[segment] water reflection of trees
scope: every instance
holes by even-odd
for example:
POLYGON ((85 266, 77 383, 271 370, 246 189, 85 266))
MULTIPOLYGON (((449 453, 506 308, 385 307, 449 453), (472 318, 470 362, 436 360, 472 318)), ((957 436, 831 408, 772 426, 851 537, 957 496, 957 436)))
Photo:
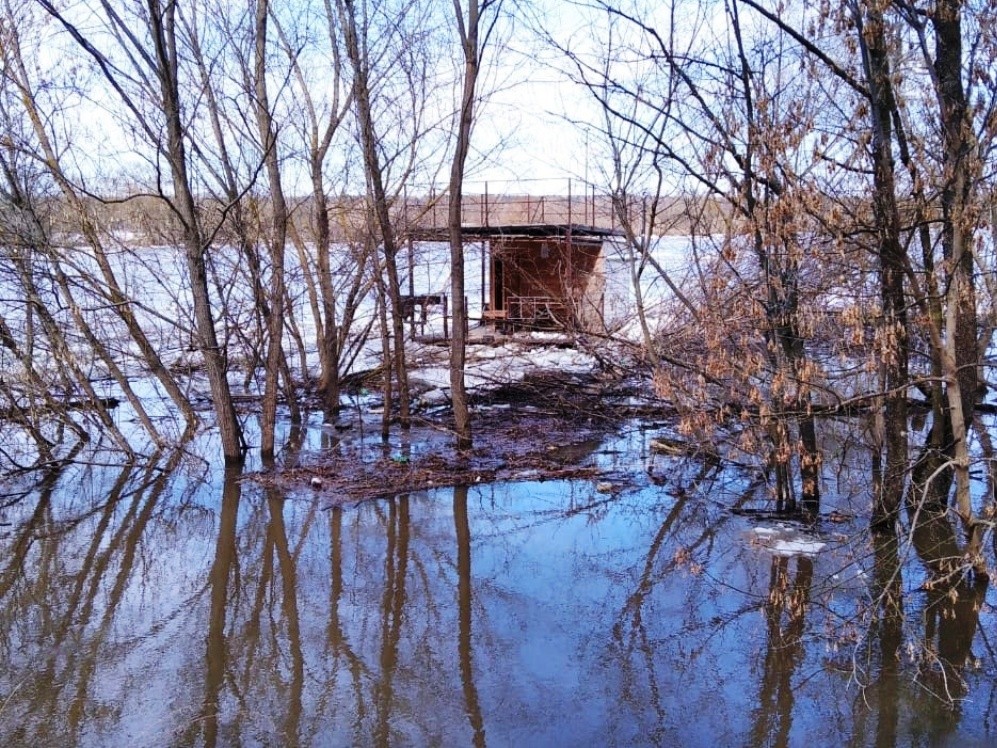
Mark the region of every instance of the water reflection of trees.
MULTIPOLYGON (((988 585, 986 577, 975 574, 966 561, 966 548, 950 516, 912 507, 909 534, 902 541, 888 534, 848 537, 832 532, 836 527, 826 524, 823 537, 835 548, 859 550, 868 542, 869 556, 851 556, 842 568, 833 549, 816 557, 769 557, 767 596, 755 602, 759 581, 736 572, 737 563, 717 566, 722 555, 710 560, 714 542, 729 517, 697 518, 703 497, 717 490, 711 481, 692 482, 688 493, 680 489, 654 535, 614 628, 614 648, 627 671, 622 698, 655 709, 657 726, 648 732, 655 740, 670 739, 670 708, 677 678, 681 689, 701 679, 721 680, 725 667, 745 656, 754 673, 755 701, 748 726, 739 739, 751 745, 792 745, 804 727, 793 726, 804 713, 803 725, 812 724, 817 706, 801 690, 821 689, 817 681, 829 677, 844 694, 855 694, 847 724, 856 724, 854 745, 900 746, 915 731, 944 735, 958 726, 962 699, 968 692, 968 679, 980 665, 972 650, 988 585), (712 652, 702 657, 716 638, 737 636, 739 645, 748 647, 746 613, 762 611, 765 637, 756 657, 712 652), (660 613, 660 600, 677 592, 689 605, 686 624, 663 639, 647 609, 660 613), (743 604, 719 611, 708 603, 710 583, 742 591, 743 604), (855 583, 868 580, 867 594, 855 596, 855 583), (824 654, 840 647, 846 658, 824 654), (906 573, 916 589, 904 588, 906 573), (698 570, 713 579, 704 585, 698 570), (852 608, 836 599, 842 592, 852 608), (852 580, 842 588, 841 575, 852 580)), ((750 485, 731 502, 747 502, 758 487, 750 485)))
POLYGON ((944 700, 954 701, 966 695, 966 685, 963 675, 966 667, 973 664, 972 645, 979 622, 979 615, 988 587, 988 578, 970 571, 965 562, 965 553, 957 538, 955 529, 945 513, 923 511, 915 518, 911 536, 916 553, 929 571, 923 586, 924 593, 923 616, 924 633, 918 672, 920 680, 927 688, 944 700))
POLYGON ((605 497, 582 483, 476 488, 327 508, 317 496, 286 495, 233 472, 197 500, 167 458, 147 465, 129 465, 108 476, 103 491, 67 500, 65 474, 39 489, 6 544, 0 574, 1 733, 9 744, 94 744, 132 732, 152 743, 217 746, 257 741, 274 744, 428 744, 453 741, 478 746, 547 731, 556 720, 572 722, 567 737, 669 742, 681 738, 683 726, 676 707, 709 696, 726 678, 736 689, 737 707, 717 705, 706 726, 724 738, 769 745, 788 745, 813 722, 810 687, 850 712, 859 744, 898 745, 909 732, 909 706, 961 697, 975 661, 971 649, 987 584, 946 574, 956 556, 952 523, 918 523, 910 545, 876 538, 870 549, 868 585, 851 615, 862 637, 846 675, 823 669, 825 632, 858 597, 832 605, 828 565, 824 558, 779 558, 741 542, 743 521, 725 507, 749 501, 762 487, 694 462, 669 477, 668 494, 605 497), (547 575, 546 565, 560 563, 556 576, 547 575), (906 591, 923 577, 932 584, 906 591))
POLYGON ((183 455, 176 452, 141 466, 130 464, 122 466, 105 494, 86 499, 81 490, 89 477, 103 485, 95 467, 54 469, 39 486, 31 513, 21 521, 8 541, 7 561, 0 575, 0 658, 7 696, 0 722, 8 744, 42 745, 77 744, 115 721, 121 712, 102 680, 102 670, 107 661, 124 661, 145 632, 141 629, 117 632, 122 619, 131 620, 131 585, 152 576, 142 553, 144 537, 151 525, 162 521, 160 504, 183 455), (67 483, 79 492, 66 494, 67 483))
MULTIPOLYGON (((701 572, 710 561, 716 538, 723 533, 731 518, 728 512, 718 517, 705 509, 702 499, 715 493, 726 493, 732 489, 727 483, 731 478, 713 461, 690 461, 676 464, 669 476, 670 506, 654 533, 639 565, 639 573, 613 626, 613 648, 620 659, 624 674, 621 699, 628 709, 640 710, 643 703, 648 702, 654 713, 654 725, 647 728, 647 737, 657 743, 668 742, 668 703, 672 688, 662 682, 659 664, 662 659, 662 641, 651 632, 659 629, 660 621, 646 615, 645 609, 652 600, 665 594, 658 587, 684 587, 683 595, 687 599, 690 618, 677 632, 679 641, 692 630, 704 631, 704 624, 700 618, 698 601, 709 596, 710 581, 702 579, 701 572)), ((739 508, 762 490, 762 480, 748 481, 734 480, 730 505, 739 508)), ((708 645, 710 634, 682 642, 684 660, 694 662, 708 645)), ((758 606, 749 603, 729 617, 715 618, 709 626, 723 626, 758 606)))
POLYGON ((394 678, 398 663, 400 638, 406 602, 406 582, 409 558, 409 496, 388 501, 388 514, 386 531, 385 580, 381 608, 381 648, 379 660, 379 675, 375 688, 376 709, 377 715, 374 735, 377 745, 387 745, 391 736, 389 721, 394 699, 394 678))
POLYGON ((759 685, 759 703, 754 713, 751 731, 751 745, 788 746, 793 717, 794 699, 793 679, 804 652, 804 630, 814 573, 813 560, 806 556, 799 556, 794 559, 774 555, 771 561, 769 593, 765 606, 766 638, 763 671, 759 685), (791 563, 795 565, 795 576, 790 574, 791 563))
POLYGON ((216 547, 209 577, 210 599, 210 608, 206 641, 205 683, 201 718, 192 722, 183 742, 193 742, 193 731, 202 731, 204 746, 216 746, 218 741, 218 717, 227 664, 226 617, 229 600, 229 580, 236 562, 237 551, 236 542, 237 518, 241 494, 238 468, 229 468, 226 472, 220 512, 216 547))
POLYGON ((474 745, 485 745, 484 724, 474 678, 472 620, 471 542, 466 489, 455 491, 450 548, 422 535, 414 549, 410 496, 402 496, 366 505, 357 513, 338 507, 310 513, 326 519, 327 566, 312 556, 319 531, 308 515, 288 524, 285 514, 290 504, 271 492, 266 498, 266 531, 252 527, 264 516, 240 497, 239 483, 235 476, 225 484, 218 538, 210 579, 211 598, 200 714, 188 718, 183 744, 221 745, 262 734, 284 745, 309 744, 337 738, 344 743, 385 745, 439 738, 438 714, 417 712, 418 689, 435 690, 440 672, 459 672, 464 711, 474 745), (439 628, 449 628, 437 600, 451 583, 453 597, 442 605, 457 612, 452 656, 438 650, 439 628), (327 606, 314 607, 320 585, 328 590, 327 606), (381 528, 380 536, 366 533, 371 519, 381 528), (245 514, 241 524, 235 520, 239 511, 245 514), (322 642, 313 637, 321 630, 322 642))
POLYGON ((968 692, 967 673, 977 664, 971 651, 988 585, 987 578, 973 573, 965 563, 964 551, 948 515, 911 505, 909 535, 901 540, 889 534, 872 535, 873 569, 869 589, 870 606, 866 614, 866 632, 857 649, 853 676, 860 687, 854 703, 855 744, 871 743, 883 748, 907 744, 907 726, 902 719, 911 720, 932 744, 958 728, 962 699, 968 692), (905 589, 905 576, 918 584, 914 589, 905 589), (907 557, 911 548, 916 558, 907 557))
MULTIPOLYGON (((210 608, 207 621, 201 713, 189 721, 183 736, 183 744, 228 745, 261 733, 290 746, 300 743, 306 665, 299 597, 300 591, 298 566, 305 541, 319 514, 316 508, 296 520, 295 537, 286 524, 284 495, 272 487, 263 491, 262 501, 248 502, 243 501, 239 472, 229 470, 224 484, 214 558, 209 576, 210 608), (240 509, 244 511, 243 524, 239 524, 240 509)), ((199 668, 192 663, 194 674, 199 668)))
POLYGON ((23 503, 21 520, 5 539, 0 571, 0 732, 6 744, 69 745, 100 743, 130 730, 141 742, 215 746, 257 741, 278 744, 439 742, 441 725, 465 724, 469 744, 485 745, 485 724, 477 684, 472 538, 466 489, 454 491, 453 506, 440 511, 421 499, 425 516, 415 530, 409 497, 403 496, 349 510, 290 500, 275 488, 262 489, 235 470, 227 471, 215 494, 191 500, 191 484, 179 468, 182 453, 93 475, 54 470, 23 503), (416 705, 437 703, 442 690, 451 715, 416 705))
POLYGON ((455 534, 457 549, 457 575, 458 579, 457 602, 459 627, 458 632, 458 656, 466 713, 473 735, 474 748, 483 748, 486 744, 484 722, 478 692, 474 678, 473 649, 474 642, 472 609, 473 593, 472 580, 471 535, 468 517, 468 486, 459 486, 454 489, 453 509, 455 534))

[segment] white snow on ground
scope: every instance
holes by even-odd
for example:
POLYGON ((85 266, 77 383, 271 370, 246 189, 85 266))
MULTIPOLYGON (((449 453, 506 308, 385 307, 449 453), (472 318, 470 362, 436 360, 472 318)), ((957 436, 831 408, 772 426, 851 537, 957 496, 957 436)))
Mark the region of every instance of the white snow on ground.
MULTIPOLYGON (((468 347, 464 381, 470 391, 520 381, 529 374, 539 371, 556 371, 563 374, 579 374, 591 371, 597 363, 592 356, 572 348, 538 347, 537 343, 561 341, 564 337, 543 333, 520 333, 516 337, 498 345, 476 345, 468 347)), ((449 399, 450 377, 448 366, 449 351, 446 347, 428 346, 415 347, 412 351, 419 363, 413 364, 411 376, 414 390, 423 392, 420 398, 424 405, 436 405, 449 399)))

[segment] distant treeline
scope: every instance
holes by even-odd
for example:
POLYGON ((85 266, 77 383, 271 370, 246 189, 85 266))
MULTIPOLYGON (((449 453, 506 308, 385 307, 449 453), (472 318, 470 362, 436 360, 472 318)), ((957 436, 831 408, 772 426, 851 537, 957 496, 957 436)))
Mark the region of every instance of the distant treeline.
MULTIPOLYGON (((486 226, 539 224, 568 224, 606 229, 621 229, 621 210, 627 225, 643 228, 643 233, 662 235, 686 235, 692 233, 714 233, 724 224, 723 205, 715 199, 692 196, 659 197, 657 205, 640 195, 614 199, 612 195, 584 193, 569 195, 489 194, 465 194, 463 198, 463 225, 486 226)), ((131 236, 138 242, 153 244, 170 244, 180 229, 169 205, 158 196, 136 194, 106 200, 88 199, 87 206, 103 229, 131 236)), ((399 238, 433 229, 445 230, 450 198, 445 193, 397 198, 391 205, 399 238)), ((363 196, 342 196, 329 200, 330 229, 334 240, 348 241, 365 235, 364 228, 368 223, 369 204, 363 196)), ((50 198, 44 211, 55 231, 71 234, 78 230, 79 218, 71 214, 72 208, 58 198, 50 198)), ((293 228, 306 240, 310 240, 310 220, 303 218, 311 213, 313 197, 289 198, 293 228)), ((216 237, 223 242, 228 240, 225 216, 226 206, 214 198, 204 198, 198 203, 208 223, 222 226, 216 237)), ((269 218, 270 201, 268 197, 248 195, 242 203, 261 225, 269 218)))

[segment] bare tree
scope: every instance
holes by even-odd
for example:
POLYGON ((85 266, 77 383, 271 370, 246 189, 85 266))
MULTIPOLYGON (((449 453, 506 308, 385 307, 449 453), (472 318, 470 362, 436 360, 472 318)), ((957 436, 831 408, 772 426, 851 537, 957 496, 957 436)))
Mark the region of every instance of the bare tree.
MULTIPOLYGON (((142 304, 126 293, 114 268, 95 204, 69 176, 63 166, 65 150, 57 147, 51 133, 53 117, 59 106, 42 94, 27 65, 22 41, 24 33, 35 27, 36 20, 29 17, 27 7, 15 9, 8 3, 4 8, 7 29, 4 47, 4 79, 16 94, 16 107, 28 125, 23 138, 17 143, 10 137, 7 142, 9 155, 18 150, 43 167, 63 202, 63 225, 72 225, 83 239, 89 254, 69 248, 57 250, 49 229, 18 180, 15 161, 8 159, 4 165, 12 199, 21 204, 21 216, 32 216, 33 236, 49 245, 48 261, 61 289, 62 299, 74 310, 73 315, 89 346, 112 375, 145 429, 156 444, 163 444, 165 436, 155 427, 131 384, 109 342, 101 339, 99 319, 87 320, 80 302, 80 285, 85 287, 83 294, 94 294, 103 300, 137 347, 140 362, 154 375, 181 413, 189 431, 198 421, 189 402, 165 364, 135 312, 142 304), (97 264, 95 269, 89 261, 90 257, 97 264)), ((20 116, 8 111, 8 117, 20 116)))
MULTIPOLYGON (((346 52, 352 69, 353 83, 352 93, 359 131, 367 188, 371 198, 384 259, 386 278, 386 293, 390 308, 393 337, 392 368, 397 381, 401 424, 406 429, 410 424, 410 397, 405 352, 403 315, 398 260, 399 247, 390 208, 388 192, 385 185, 385 168, 378 150, 380 140, 372 104, 371 51, 368 46, 368 37, 364 14, 358 13, 356 0, 336 0, 344 33, 346 52)), ((384 408, 389 411, 392 403, 385 402, 384 408)), ((390 376, 389 372, 386 361, 386 376, 390 376)))
POLYGON ((283 347, 284 318, 286 309, 285 254, 289 217, 283 186, 276 128, 271 108, 267 82, 268 32, 270 9, 269 0, 258 0, 255 10, 253 72, 254 108, 270 191, 271 221, 270 245, 271 279, 268 332, 268 349, 265 372, 265 385, 262 409, 262 435, 261 454, 265 460, 273 460, 274 451, 278 382, 284 360, 283 347))
POLYGON ((209 290, 206 257, 216 230, 205 226, 196 200, 191 169, 185 107, 186 81, 178 51, 177 22, 178 6, 153 0, 133 8, 133 13, 127 17, 109 6, 89 8, 106 33, 100 36, 87 34, 71 17, 47 0, 39 0, 39 5, 56 20, 89 60, 130 116, 133 125, 144 137, 157 158, 166 162, 171 189, 161 189, 159 194, 179 224, 191 288, 198 347, 205 365, 226 463, 242 462, 244 451, 242 429, 235 412, 225 366, 224 354, 219 343, 209 290), (120 64, 112 58, 116 53, 122 57, 120 64))
POLYGON ((484 50, 495 26, 502 0, 467 0, 466 12, 460 0, 454 0, 454 11, 464 63, 463 85, 455 148, 450 172, 448 224, 451 265, 451 301, 453 313, 453 324, 450 353, 450 371, 451 393, 458 450, 469 450, 472 445, 471 424, 464 377, 466 346, 467 314, 464 283, 464 247, 461 229, 464 173, 470 145, 477 86, 484 50))
MULTIPOLYGON (((992 158, 994 92, 980 84, 979 66, 994 50, 993 25, 963 3, 943 3, 931 11, 912 3, 847 2, 827 15, 803 6, 776 11, 754 0, 726 4, 724 24, 702 24, 696 36, 676 35, 668 17, 624 1, 579 3, 599 11, 626 33, 590 53, 577 39, 566 45, 576 73, 618 128, 607 127, 607 136, 729 204, 719 215, 729 229, 701 290, 726 286, 726 304, 741 287, 745 313, 756 303, 764 311, 765 365, 760 367, 727 315, 706 319, 716 301, 688 311, 716 342, 728 336, 724 356, 696 360, 693 369, 708 385, 692 399, 701 404, 724 383, 745 373, 763 383, 761 420, 779 427, 768 435, 781 462, 798 450, 804 498, 815 497, 820 461, 814 414, 816 392, 830 404, 857 395, 874 406, 874 526, 893 529, 910 479, 919 498, 945 507, 955 477, 955 509, 976 540, 967 550, 975 558, 980 530, 969 490, 968 434, 979 391, 980 354, 989 344, 979 334, 977 283, 991 272, 978 253, 970 258, 981 228, 980 190, 985 159, 992 158), (840 323, 853 330, 845 335, 861 341, 860 327, 875 326, 873 345, 862 344, 863 370, 876 377, 848 377, 848 395, 830 389, 841 368, 823 368, 829 349, 851 358, 855 350, 817 334, 840 323), (906 405, 912 385, 927 393, 934 411, 930 436, 912 467, 906 405), (854 298, 855 308, 833 319, 819 312, 822 289, 854 298), (781 430, 779 413, 796 427, 798 447, 781 430), (748 274, 738 247, 750 248, 757 274, 748 274), (718 28, 718 43, 704 49, 708 28, 718 28), (912 358, 922 345, 925 355, 913 369, 912 358), (818 270, 842 267, 837 279, 818 270), (920 323, 912 340, 912 313, 920 323), (862 195, 872 196, 868 211, 861 202, 862 195)), ((702 304, 711 294, 690 299, 684 288, 676 297, 685 306, 702 304)))
POLYGON ((859 59, 854 65, 834 49, 825 49, 752 0, 745 0, 762 18, 783 28, 824 70, 846 82, 857 95, 869 129, 873 169, 874 223, 880 242, 880 284, 884 318, 886 466, 884 489, 877 505, 877 522, 891 527, 904 490, 907 467, 906 388, 912 383, 908 360, 910 348, 907 312, 913 300, 926 327, 931 376, 922 386, 930 393, 933 410, 931 438, 915 462, 912 485, 920 501, 945 506, 952 477, 956 480, 955 509, 974 538, 967 553, 976 558, 981 534, 969 492, 969 431, 976 402, 982 350, 989 344, 978 337, 976 271, 989 272, 987 266, 975 268, 972 248, 984 209, 980 201, 984 160, 992 157, 995 92, 975 72, 981 58, 994 56, 995 29, 970 5, 942 2, 929 13, 912 2, 887 5, 874 2, 848 2, 841 11, 846 35, 853 32, 843 50, 856 49, 859 59), (911 205, 916 223, 911 230, 902 225, 901 205, 911 205), (920 91, 897 82, 899 71, 924 85, 920 91), (921 250, 920 262, 909 252, 910 240, 916 238, 921 250), (895 169, 895 154, 899 156, 904 172, 895 169), (930 195, 939 195, 937 206, 930 205, 930 195), (977 105, 969 107, 975 89, 977 105), (933 230, 939 212, 940 231, 933 230))
MULTIPOLYGON (((324 24, 320 36, 328 45, 314 41, 315 48, 303 53, 279 22, 274 22, 293 74, 292 97, 304 117, 300 123, 290 122, 298 131, 311 189, 307 225, 292 223, 291 235, 304 275, 316 330, 320 367, 318 386, 326 416, 333 417, 339 412, 341 372, 352 356, 350 340, 359 306, 370 290, 367 253, 356 250, 357 244, 346 243, 347 261, 333 270, 332 222, 330 218, 330 185, 339 181, 342 190, 347 182, 345 173, 330 178, 328 164, 334 142, 345 129, 343 125, 353 105, 352 93, 345 77, 340 20, 330 0, 326 0, 318 13, 324 24), (331 96, 321 95, 320 91, 331 91, 331 96)), ((340 142, 340 153, 348 148, 348 143, 340 142)))

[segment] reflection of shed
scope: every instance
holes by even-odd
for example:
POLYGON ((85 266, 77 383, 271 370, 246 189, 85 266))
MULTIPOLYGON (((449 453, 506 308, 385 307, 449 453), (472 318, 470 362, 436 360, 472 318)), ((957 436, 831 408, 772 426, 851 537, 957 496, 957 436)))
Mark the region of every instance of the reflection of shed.
POLYGON ((616 231, 571 225, 535 225, 464 227, 462 232, 465 242, 488 242, 490 248, 487 276, 488 299, 481 319, 508 329, 536 329, 601 331, 603 327, 603 311, 605 280, 603 243, 606 238, 615 235, 616 231))

